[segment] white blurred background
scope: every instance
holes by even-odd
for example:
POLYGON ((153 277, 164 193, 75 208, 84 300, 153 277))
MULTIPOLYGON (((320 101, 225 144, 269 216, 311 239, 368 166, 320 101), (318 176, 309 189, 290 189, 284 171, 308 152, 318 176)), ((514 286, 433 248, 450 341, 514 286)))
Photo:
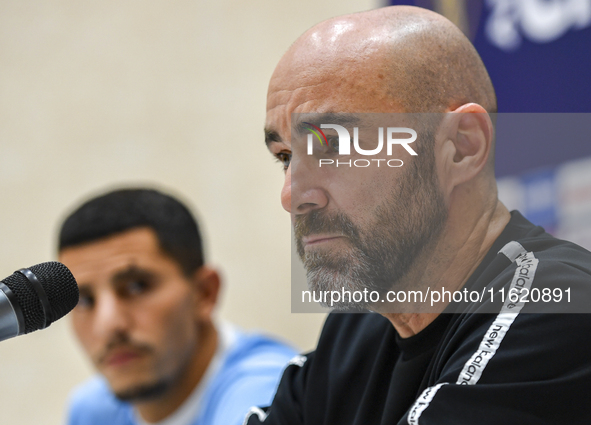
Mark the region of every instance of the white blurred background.
MULTIPOLYGON (((56 258, 55 244, 58 225, 66 213, 89 195, 110 187, 137 183, 173 189, 198 213, 210 262, 222 269, 225 285, 219 316, 245 327, 276 333, 307 351, 314 346, 324 314, 290 314, 290 223, 278 200, 282 179, 281 165, 274 163, 263 142, 266 86, 276 63, 291 43, 307 28, 328 17, 377 7, 377 0, 218 1, 143 1, 5 0, 0 3, 0 213, 0 279, 17 269, 56 258)), ((71 388, 91 374, 91 368, 74 340, 67 317, 45 330, 0 343, 0 424, 5 425, 39 424, 52 425, 63 423, 66 398, 71 388)))

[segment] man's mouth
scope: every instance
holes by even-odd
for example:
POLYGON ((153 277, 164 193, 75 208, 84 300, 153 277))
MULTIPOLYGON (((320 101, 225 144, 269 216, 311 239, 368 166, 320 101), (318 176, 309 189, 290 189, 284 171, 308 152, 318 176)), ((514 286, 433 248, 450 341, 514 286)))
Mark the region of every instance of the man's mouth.
POLYGON ((319 234, 312 235, 306 236, 302 238, 302 244, 305 248, 333 242, 344 239, 345 237, 341 235, 319 234))
POLYGON ((105 356, 101 362, 104 366, 111 367, 115 367, 126 366, 143 357, 144 353, 140 351, 129 348, 121 348, 119 349, 115 349, 111 351, 105 356))

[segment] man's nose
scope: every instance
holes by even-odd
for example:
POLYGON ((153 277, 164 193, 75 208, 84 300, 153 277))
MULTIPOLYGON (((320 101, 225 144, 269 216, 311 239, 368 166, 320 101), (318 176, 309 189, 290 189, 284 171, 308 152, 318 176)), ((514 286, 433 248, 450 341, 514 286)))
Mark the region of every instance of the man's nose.
POLYGON ((114 334, 128 332, 131 322, 129 309, 125 305, 124 301, 114 293, 107 293, 100 296, 96 303, 95 311, 94 330, 96 335, 109 338, 114 334))
POLYGON ((326 207, 328 203, 328 195, 323 184, 322 174, 314 166, 314 160, 300 161, 294 156, 286 173, 285 178, 284 185, 281 192, 281 200, 283 208, 294 216, 308 213, 316 209, 321 209, 326 207))
POLYGON ((281 200, 282 206, 286 211, 291 213, 291 164, 287 170, 285 175, 284 184, 281 191, 281 200))

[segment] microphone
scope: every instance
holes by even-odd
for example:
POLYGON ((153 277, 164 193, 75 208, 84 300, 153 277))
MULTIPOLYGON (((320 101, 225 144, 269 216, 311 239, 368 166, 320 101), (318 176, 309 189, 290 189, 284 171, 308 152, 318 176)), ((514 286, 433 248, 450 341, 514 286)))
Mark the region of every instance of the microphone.
POLYGON ((78 302, 79 294, 77 283, 69 269, 59 262, 45 262, 26 268, 17 271, 0 282, 0 341, 48 327, 53 322, 61 318, 73 309, 78 302))

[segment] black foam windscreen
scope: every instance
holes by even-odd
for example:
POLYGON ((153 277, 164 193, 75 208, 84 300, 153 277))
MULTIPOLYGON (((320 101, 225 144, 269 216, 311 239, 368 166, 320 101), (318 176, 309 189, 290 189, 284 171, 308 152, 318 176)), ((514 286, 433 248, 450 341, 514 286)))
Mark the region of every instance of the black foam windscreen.
POLYGON ((52 322, 62 317, 74 308, 78 302, 79 295, 77 283, 69 269, 59 262, 47 262, 32 266, 28 269, 36 276, 49 303, 50 311, 46 312, 38 293, 33 284, 24 274, 19 271, 1 281, 13 292, 13 293, 23 313, 25 325, 25 333, 29 333, 46 327, 52 322), (51 318, 47 321, 47 317, 51 318))

